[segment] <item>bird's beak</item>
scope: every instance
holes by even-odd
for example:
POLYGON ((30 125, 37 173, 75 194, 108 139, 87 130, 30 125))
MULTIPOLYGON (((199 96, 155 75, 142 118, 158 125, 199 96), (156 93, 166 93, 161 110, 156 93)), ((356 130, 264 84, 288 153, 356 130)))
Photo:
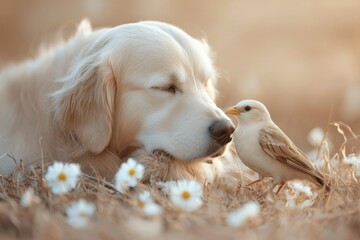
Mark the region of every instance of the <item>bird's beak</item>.
POLYGON ((236 115, 240 114, 240 112, 237 108, 233 107, 231 107, 225 110, 226 115, 227 114, 232 115, 236 115))

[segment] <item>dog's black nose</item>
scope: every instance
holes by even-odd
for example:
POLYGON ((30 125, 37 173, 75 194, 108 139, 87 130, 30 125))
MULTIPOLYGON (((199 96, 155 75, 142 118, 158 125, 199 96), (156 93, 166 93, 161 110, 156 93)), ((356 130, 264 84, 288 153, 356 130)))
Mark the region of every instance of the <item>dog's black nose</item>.
POLYGON ((215 140, 222 146, 223 146, 229 142, 231 141, 231 135, 234 131, 235 130, 234 126, 230 121, 224 120, 217 120, 212 123, 209 128, 210 136, 215 140))

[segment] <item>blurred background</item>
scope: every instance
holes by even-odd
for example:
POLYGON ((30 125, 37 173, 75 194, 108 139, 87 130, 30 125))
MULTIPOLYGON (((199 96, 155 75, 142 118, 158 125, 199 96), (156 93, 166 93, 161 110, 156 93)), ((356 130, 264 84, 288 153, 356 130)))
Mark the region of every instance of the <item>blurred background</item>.
POLYGON ((194 37, 205 37, 216 55, 215 64, 220 74, 218 89, 219 93, 217 102, 220 107, 227 107, 245 98, 257 99, 265 103, 270 111, 275 122, 302 148, 309 150, 310 146, 306 139, 311 128, 318 126, 325 128, 330 121, 342 121, 350 125, 356 133, 360 132, 360 0, 316 1, 311 0, 297 1, 280 0, 274 1, 245 1, 241 0, 225 1, 209 0, 205 1, 177 0, 162 1, 158 0, 129 1, 117 0, 64 0, 60 1, 50 0, 43 1, 37 0, 1 0, 0 17, 0 68, 36 55, 41 44, 55 41, 61 36, 69 37, 77 25, 85 17, 90 19, 94 28, 98 28, 143 20, 156 20, 168 22, 178 26, 194 37))

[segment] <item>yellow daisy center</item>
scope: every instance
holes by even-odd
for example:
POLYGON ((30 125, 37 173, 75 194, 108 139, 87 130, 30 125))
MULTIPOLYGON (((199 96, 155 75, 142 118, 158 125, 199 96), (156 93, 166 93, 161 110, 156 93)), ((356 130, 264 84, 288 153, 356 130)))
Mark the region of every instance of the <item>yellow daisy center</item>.
POLYGON ((137 171, 133 168, 131 169, 130 169, 128 173, 129 173, 130 176, 134 176, 136 172, 137 171))
POLYGON ((62 171, 59 175, 58 173, 58 180, 60 181, 64 181, 62 182, 66 181, 67 178, 66 173, 65 175, 62 171))
POLYGON ((298 197, 296 197, 295 202, 296 205, 298 205, 305 201, 307 198, 306 194, 304 193, 300 193, 298 197))
POLYGON ((189 199, 191 195, 188 191, 186 191, 182 192, 182 195, 181 195, 184 200, 188 200, 189 199))
POLYGON ((137 205, 139 208, 143 208, 145 204, 143 201, 139 200, 137 204, 137 205))

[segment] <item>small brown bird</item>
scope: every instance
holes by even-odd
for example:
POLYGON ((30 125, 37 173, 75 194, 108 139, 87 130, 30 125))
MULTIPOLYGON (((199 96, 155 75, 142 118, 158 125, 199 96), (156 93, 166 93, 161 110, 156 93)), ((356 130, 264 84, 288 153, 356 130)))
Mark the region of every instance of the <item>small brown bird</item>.
POLYGON ((266 107, 260 102, 253 100, 245 100, 226 110, 225 113, 235 115, 239 118, 239 123, 234 134, 234 139, 238 155, 245 165, 259 174, 259 181, 266 177, 272 177, 274 185, 272 189, 279 183, 281 186, 278 191, 279 192, 286 181, 294 179, 305 179, 321 187, 329 188, 325 183, 323 175, 317 170, 312 163, 301 150, 297 148, 294 144, 272 120, 266 107))

